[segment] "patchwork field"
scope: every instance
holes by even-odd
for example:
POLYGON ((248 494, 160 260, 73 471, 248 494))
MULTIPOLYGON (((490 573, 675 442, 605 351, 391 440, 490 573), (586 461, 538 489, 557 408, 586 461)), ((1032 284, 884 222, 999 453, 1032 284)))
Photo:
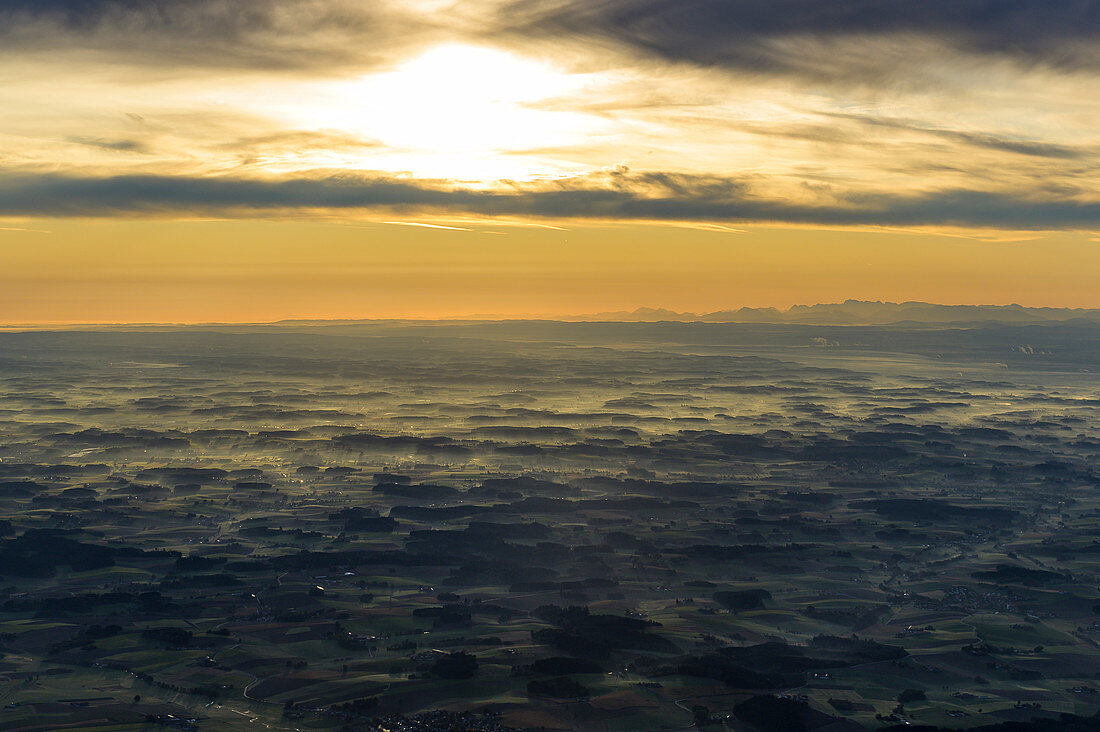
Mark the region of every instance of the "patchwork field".
POLYGON ((398 323, 125 329, 0 334, 0 728, 7 730, 183 728, 224 729, 678 729, 709 723, 741 730, 876 729, 909 724, 965 729, 1036 719, 1043 730, 1093 729, 1100 706, 1100 465, 1100 395, 1097 378, 1100 333, 1094 325, 845 327, 669 323, 398 323))

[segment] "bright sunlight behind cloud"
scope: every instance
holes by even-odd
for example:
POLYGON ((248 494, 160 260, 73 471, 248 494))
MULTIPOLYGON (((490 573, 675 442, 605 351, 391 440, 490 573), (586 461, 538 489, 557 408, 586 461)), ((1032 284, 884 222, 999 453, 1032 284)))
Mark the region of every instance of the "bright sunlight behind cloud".
POLYGON ((285 99, 273 104, 261 102, 256 109, 303 129, 333 129, 378 141, 382 149, 346 158, 342 167, 405 171, 418 175, 484 181, 562 172, 551 164, 531 161, 527 156, 503 156, 507 152, 570 146, 598 133, 608 125, 594 115, 554 109, 547 101, 578 93, 601 82, 596 75, 573 74, 504 51, 459 44, 437 46, 391 70, 350 80, 322 82, 301 91, 305 98, 285 99))

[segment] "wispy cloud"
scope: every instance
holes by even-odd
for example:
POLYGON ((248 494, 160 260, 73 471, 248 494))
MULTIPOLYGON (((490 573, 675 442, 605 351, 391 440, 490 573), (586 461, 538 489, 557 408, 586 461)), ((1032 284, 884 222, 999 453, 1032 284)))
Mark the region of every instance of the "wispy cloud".
POLYGON ((144 154, 148 152, 145 144, 140 141, 131 139, 109 139, 82 137, 71 137, 67 140, 73 143, 115 152, 144 154))
POLYGON ((380 223, 392 225, 416 227, 444 230, 457 231, 473 231, 473 229, 468 228, 418 222, 388 221, 384 221, 380 223))
POLYGON ((1030 156, 1060 159, 1080 159, 1096 155, 1097 150, 1086 146, 1074 146, 1013 137, 986 132, 951 129, 924 124, 916 121, 864 114, 842 114, 834 113, 827 116, 854 121, 866 126, 881 127, 923 134, 973 146, 1030 156))
POLYGON ((48 230, 31 228, 20 227, 0 226, 0 231, 47 234, 52 234, 53 232, 48 230))
POLYGON ((677 226, 699 230, 727 233, 734 233, 741 234, 748 232, 744 229, 735 228, 719 224, 709 223, 684 223, 676 222, 677 226))

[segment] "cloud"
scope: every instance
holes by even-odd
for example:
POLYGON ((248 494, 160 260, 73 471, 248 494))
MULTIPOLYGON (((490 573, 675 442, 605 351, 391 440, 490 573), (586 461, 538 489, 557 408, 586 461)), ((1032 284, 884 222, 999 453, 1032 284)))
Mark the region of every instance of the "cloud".
POLYGON ((425 42, 436 27, 427 15, 406 11, 400 2, 354 2, 350 0, 114 0, 6 0, 0 4, 0 40, 9 50, 20 49, 36 52, 52 48, 67 53, 90 50, 107 57, 139 58, 155 67, 223 68, 334 71, 350 66, 366 67, 385 62, 391 53, 425 42))
POLYGON ((384 221, 383 224, 403 226, 426 228, 442 230, 461 231, 469 232, 474 230, 466 227, 459 227, 419 222, 384 221))
MULTIPOLYGON (((1095 157, 1100 150, 1095 146, 1085 145, 1076 146, 974 130, 952 129, 910 120, 862 114, 839 113, 816 109, 815 113, 827 119, 824 123, 789 123, 779 122, 765 123, 743 122, 727 123, 727 127, 762 137, 781 138, 826 145, 834 148, 838 146, 867 146, 867 128, 914 134, 925 137, 930 141, 940 141, 1000 152, 1054 160, 1085 161, 1095 157), (855 125, 841 125, 837 122, 851 122, 855 125)), ((927 151, 922 149, 913 154, 927 159, 927 151)), ((895 152, 900 148, 896 137, 892 140, 895 152)), ((957 146, 951 145, 952 154, 957 154, 957 146)))
POLYGON ((330 150, 373 148, 379 145, 378 141, 368 140, 346 134, 300 130, 284 130, 268 134, 247 136, 235 139, 220 146, 223 148, 235 151, 260 152, 279 152, 321 149, 330 150))
POLYGON ((951 141, 998 151, 1038 157, 1062 159, 1079 159, 1088 157, 1096 152, 1095 148, 1078 147, 1027 139, 1018 139, 984 132, 949 129, 922 124, 918 122, 866 115, 830 113, 826 115, 838 119, 851 120, 867 126, 881 127, 930 135, 951 141))
POLYGON ((1100 68, 1100 0, 1053 2, 1046 0, 829 0, 470 0, 441 12, 437 4, 380 0, 78 0, 6 0, 0 4, 0 40, 10 49, 91 49, 110 56, 139 56, 157 66, 184 63, 192 67, 332 70, 383 65, 399 54, 443 38, 526 45, 529 40, 570 41, 585 54, 612 47, 640 56, 761 73, 787 73, 812 78, 879 78, 896 73, 922 74, 914 57, 934 55, 945 46, 967 54, 982 54, 1071 69, 1100 68))
MULTIPOLYGON (((14 141, 0 155, 0 171, 62 171, 75 179, 143 172, 184 178, 247 168, 257 176, 300 174, 319 168, 376 169, 483 179, 576 173, 619 162, 652 169, 719 173, 754 169, 770 176, 773 191, 757 198, 817 201, 825 187, 853 192, 875 188, 908 197, 929 189, 1022 190, 1029 184, 1056 198, 1053 186, 1094 186, 1100 151, 1088 102, 1096 74, 1065 74, 1066 69, 1086 70, 1089 54, 1099 54, 1096 0, 1055 3, 1037 0, 571 0, 470 0, 441 9, 433 0, 0 0, 0 44, 5 50, 8 108, 0 112, 0 131, 14 141), (464 75, 475 94, 440 100, 436 87, 415 88, 440 70, 404 78, 405 63, 436 42, 482 53, 510 47, 517 65, 495 64, 464 75), (505 77, 544 67, 569 90, 515 105, 492 100, 497 65, 505 77)), ((634 173, 630 186, 663 188, 645 197, 683 199, 685 190, 722 200, 705 185, 729 186, 736 175, 694 176, 682 191, 670 175, 655 173, 649 182, 634 173)))
POLYGON ((341 155, 353 155, 366 150, 378 148, 381 144, 376 141, 340 133, 319 131, 283 130, 267 134, 242 136, 213 146, 215 154, 230 153, 241 165, 261 165, 279 159, 285 160, 318 154, 341 155))
POLYGON ((1100 35, 1100 1, 1051 2, 1047 0, 832 0, 825 2, 818 0, 517 0, 501 9, 501 23, 519 35, 567 38, 586 38, 628 49, 645 56, 755 72, 794 73, 811 77, 844 76, 871 78, 896 70, 898 58, 886 59, 899 50, 910 59, 941 43, 965 53, 984 54, 1068 68, 1097 68, 1100 62, 1095 43, 1100 35), (842 52, 858 42, 870 53, 854 55, 842 52))
POLYGON ((53 232, 48 230, 31 228, 20 227, 0 226, 0 231, 31 233, 52 234, 53 232))
POLYGON ((82 137, 69 137, 68 141, 74 143, 109 151, 129 153, 135 153, 144 154, 148 152, 146 145, 140 141, 131 139, 109 139, 82 137))
POLYGON ((317 211, 430 213, 563 219, 732 223, 757 222, 854 226, 950 226, 1029 230, 1078 228, 1094 229, 1100 225, 1100 201, 1069 195, 1040 197, 1013 191, 943 190, 913 194, 848 194, 807 204, 767 195, 760 179, 617 170, 569 179, 534 183, 513 183, 493 188, 469 188, 444 181, 364 175, 335 175, 278 179, 136 175, 88 178, 61 175, 15 176, 0 179, 0 216, 103 216, 119 214, 175 214, 246 215, 250 212, 317 211))

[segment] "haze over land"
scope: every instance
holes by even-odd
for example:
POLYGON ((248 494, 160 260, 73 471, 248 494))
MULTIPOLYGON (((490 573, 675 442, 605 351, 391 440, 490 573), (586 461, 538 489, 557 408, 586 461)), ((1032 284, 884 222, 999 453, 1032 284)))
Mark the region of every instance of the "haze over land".
POLYGON ((632 732, 700 728, 755 732, 1097 732, 1100 714, 1100 0, 0 0, 0 730, 341 730, 371 732, 632 732))
POLYGON ((17 707, 0 709, 4 728, 117 724, 254 729, 251 718, 278 729, 440 729, 663 729, 710 720, 741 730, 878 729, 911 722, 961 729, 1039 718, 1056 731, 1095 729, 1098 610, 1096 539, 1100 407, 1096 386, 1100 329, 1079 320, 1033 323, 850 325, 672 322, 290 323, 270 326, 138 327, 0 333, 0 576, 0 676, 17 707))

